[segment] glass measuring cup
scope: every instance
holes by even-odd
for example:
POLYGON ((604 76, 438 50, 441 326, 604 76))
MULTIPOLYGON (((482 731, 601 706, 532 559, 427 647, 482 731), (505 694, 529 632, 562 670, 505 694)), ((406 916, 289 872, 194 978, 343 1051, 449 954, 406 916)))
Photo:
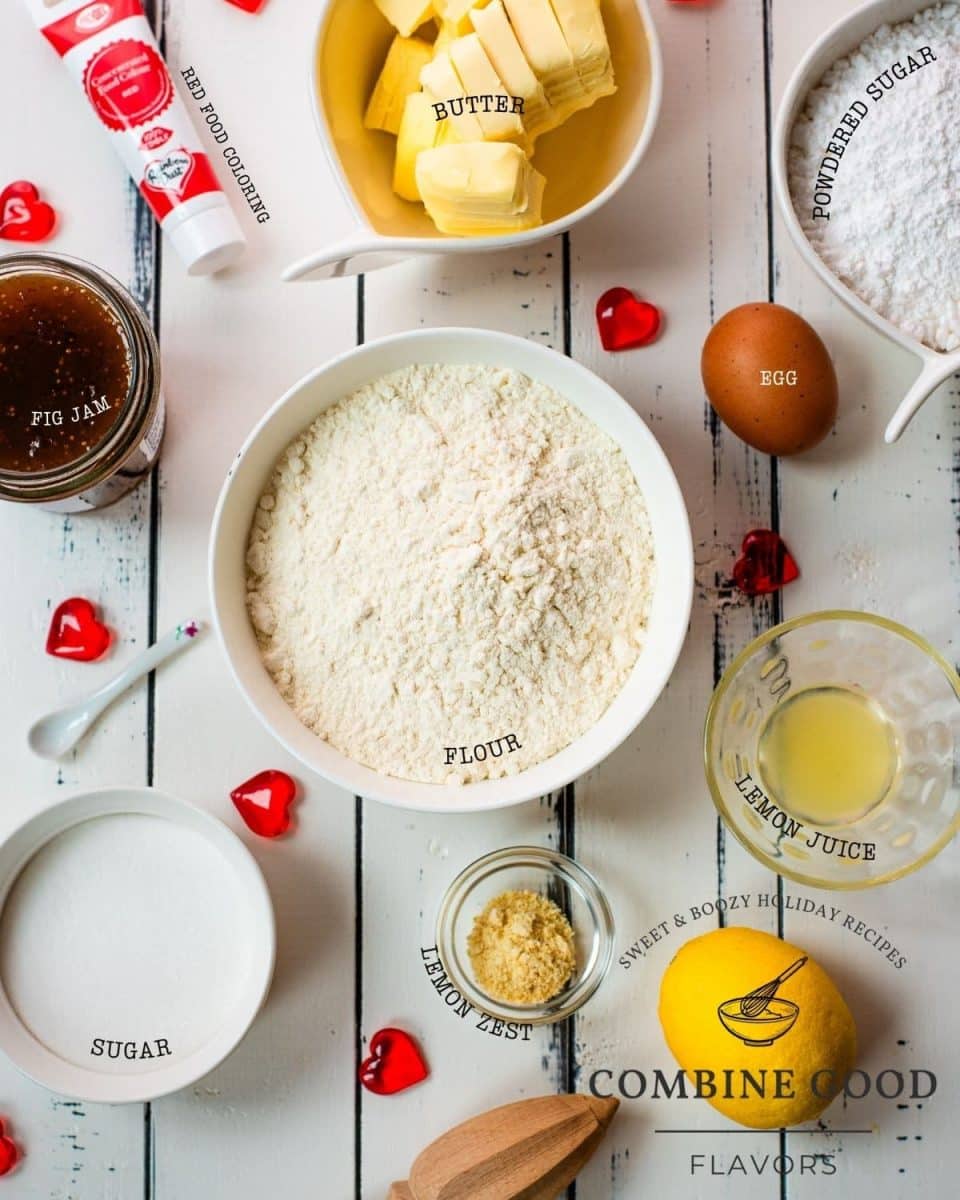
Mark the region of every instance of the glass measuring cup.
POLYGON ((750 643, 727 669, 711 700, 705 727, 705 769, 713 799, 726 824, 749 851, 774 871, 808 885, 839 889, 861 888, 891 881, 930 861, 950 840, 960 825, 960 783, 956 768, 960 743, 960 679, 951 665, 923 639, 905 627, 871 614, 837 611, 811 614, 778 625, 750 643), (876 796, 856 812, 819 804, 809 782, 819 774, 827 791, 850 767, 852 759, 857 766, 851 786, 873 771, 877 781, 876 796), (844 758, 845 704, 853 708, 848 760, 844 758), (793 752, 792 772, 784 768, 784 747, 793 752), (821 723, 802 717, 805 706, 821 723), (876 761, 889 750, 889 765, 876 761), (798 786, 808 786, 801 804, 798 786), (834 757, 819 763, 820 751, 834 757))

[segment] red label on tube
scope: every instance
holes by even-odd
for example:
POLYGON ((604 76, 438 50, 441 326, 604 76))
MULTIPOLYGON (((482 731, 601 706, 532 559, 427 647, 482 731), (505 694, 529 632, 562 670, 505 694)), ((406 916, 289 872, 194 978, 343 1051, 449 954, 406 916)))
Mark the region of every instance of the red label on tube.
POLYGON ((160 221, 177 205, 198 195, 221 190, 207 156, 199 152, 192 152, 182 146, 164 152, 146 162, 140 189, 160 221))
POLYGON ((94 0, 94 2, 43 28, 42 33, 61 56, 84 41, 124 19, 142 15, 143 11, 141 0, 94 0))
POLYGON ((161 115, 173 100, 173 85, 165 63, 157 51, 151 45, 136 39, 126 38, 111 43, 94 53, 85 67, 83 85, 91 104, 101 121, 109 128, 117 131, 142 125, 161 115))

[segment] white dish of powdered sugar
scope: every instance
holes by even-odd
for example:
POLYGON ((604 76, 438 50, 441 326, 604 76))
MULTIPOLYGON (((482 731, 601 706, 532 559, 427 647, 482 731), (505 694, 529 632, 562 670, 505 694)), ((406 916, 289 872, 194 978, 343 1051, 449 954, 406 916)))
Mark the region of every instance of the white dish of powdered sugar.
POLYGON ((221 496, 212 538, 211 577, 215 621, 237 681, 266 726, 310 767, 354 792, 408 807, 462 812, 511 804, 555 791, 606 756, 642 720, 669 676, 685 636, 692 594, 692 548, 685 510, 672 470, 647 427, 615 392, 585 369, 542 346, 496 332, 452 329, 419 331, 364 345, 305 378, 270 411, 242 449, 221 496))
POLYGON ((827 32, 808 53, 787 89, 775 134, 774 180, 787 225, 805 258, 842 298, 866 320, 921 357, 924 370, 887 427, 886 440, 895 441, 924 400, 960 365, 960 144, 960 3, 907 0, 873 0, 827 32))

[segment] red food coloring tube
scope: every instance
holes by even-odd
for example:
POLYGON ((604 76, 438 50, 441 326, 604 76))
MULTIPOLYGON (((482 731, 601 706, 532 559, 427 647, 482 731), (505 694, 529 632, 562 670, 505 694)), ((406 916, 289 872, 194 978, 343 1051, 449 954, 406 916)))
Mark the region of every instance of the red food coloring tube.
POLYGON ((190 274, 210 274, 233 263, 245 247, 245 238, 174 84, 139 0, 24 0, 38 27, 80 85, 89 104, 190 274))

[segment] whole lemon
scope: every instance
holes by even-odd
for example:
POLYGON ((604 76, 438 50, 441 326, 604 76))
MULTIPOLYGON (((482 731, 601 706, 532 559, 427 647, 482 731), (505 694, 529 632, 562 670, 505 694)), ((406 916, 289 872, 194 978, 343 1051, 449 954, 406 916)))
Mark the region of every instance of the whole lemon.
POLYGON ((779 1128, 812 1119, 824 1110, 840 1089, 853 1066, 856 1054, 856 1028, 850 1009, 826 972, 803 950, 767 933, 743 927, 726 927, 695 938, 683 946, 666 969, 660 986, 659 1015, 667 1044, 699 1096, 740 1124, 755 1128, 779 1128))

